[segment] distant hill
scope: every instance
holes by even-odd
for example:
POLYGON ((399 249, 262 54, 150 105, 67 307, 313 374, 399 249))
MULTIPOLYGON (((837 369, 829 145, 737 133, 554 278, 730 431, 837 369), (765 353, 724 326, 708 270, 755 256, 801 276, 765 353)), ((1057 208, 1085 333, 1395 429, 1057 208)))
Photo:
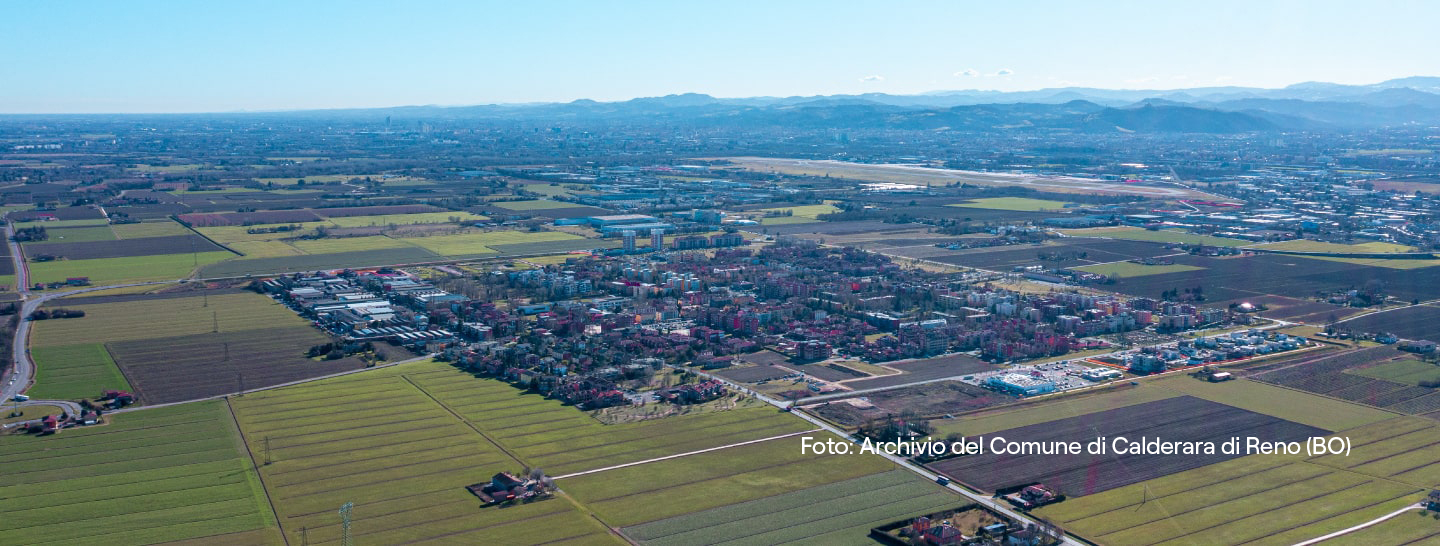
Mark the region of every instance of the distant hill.
POLYGON ((818 96, 719 98, 697 93, 638 98, 626 101, 604 102, 583 99, 567 103, 514 104, 453 107, 425 106, 270 113, 264 115, 315 117, 393 117, 401 119, 498 119, 567 122, 663 123, 702 126, 780 126, 810 128, 875 128, 985 132, 1048 130, 1096 132, 1185 133, 1225 133, 1364 128, 1440 123, 1440 77, 1409 77, 1362 86, 1309 81, 1277 89, 1228 86, 1169 90, 1117 90, 1075 87, 1016 92, 970 90, 933 92, 917 95, 866 94, 818 96))

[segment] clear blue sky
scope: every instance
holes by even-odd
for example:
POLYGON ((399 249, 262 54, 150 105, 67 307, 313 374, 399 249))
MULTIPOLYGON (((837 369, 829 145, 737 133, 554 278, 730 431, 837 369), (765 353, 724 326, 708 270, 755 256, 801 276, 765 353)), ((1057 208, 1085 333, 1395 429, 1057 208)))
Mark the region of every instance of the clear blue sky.
POLYGON ((1144 2, 900 1, 673 0, 652 2, 511 0, 487 2, 140 0, 11 1, 0 4, 0 112, 182 112, 558 101, 588 98, 606 101, 693 91, 723 97, 981 89, 1020 90, 1066 86, 1163 89, 1209 85, 1281 86, 1302 81, 1369 83, 1411 75, 1440 75, 1439 2, 1229 1, 1144 2))

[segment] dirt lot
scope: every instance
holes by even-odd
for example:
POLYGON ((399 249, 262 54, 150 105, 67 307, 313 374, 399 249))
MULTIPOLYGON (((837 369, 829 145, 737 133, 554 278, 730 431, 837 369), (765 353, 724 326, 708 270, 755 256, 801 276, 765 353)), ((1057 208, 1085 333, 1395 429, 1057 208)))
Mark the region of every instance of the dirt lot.
POLYGON ((983 437, 987 453, 950 458, 930 465, 933 469, 982 490, 993 490, 1036 482, 1058 488, 1061 493, 1073 497, 1091 494, 1239 457, 1220 453, 1209 455, 1000 455, 989 452, 991 437, 1002 437, 1010 441, 1041 441, 1088 442, 1100 436, 1112 439, 1119 436, 1136 441, 1143 437, 1169 441, 1214 442, 1218 445, 1233 436, 1254 436, 1270 441, 1298 441, 1332 432, 1188 396, 1182 396, 997 432, 983 437))
POLYGON ((716 374, 731 380, 746 383, 756 383, 776 379, 792 373, 788 370, 768 365, 758 365, 745 367, 729 368, 715 372, 716 374))
POLYGON ((196 252, 225 251, 206 238, 192 234, 105 241, 78 242, 72 243, 36 243, 28 245, 25 249, 26 254, 30 256, 45 254, 60 256, 71 260, 176 254, 185 254, 196 252))
MULTIPOLYGON (((218 395, 361 368, 364 364, 354 357, 324 362, 304 358, 304 351, 311 346, 327 342, 328 338, 307 326, 226 333, 197 335, 108 343, 106 347, 141 399, 150 404, 182 401, 218 395)), ((401 349, 389 349, 397 358, 401 349)))
POLYGON ((938 418, 948 414, 955 414, 1013 403, 1017 398, 956 381, 946 381, 882 391, 857 397, 871 404, 873 408, 860 408, 843 400, 834 400, 806 409, 844 426, 856 426, 870 419, 912 411, 928 418, 938 418))

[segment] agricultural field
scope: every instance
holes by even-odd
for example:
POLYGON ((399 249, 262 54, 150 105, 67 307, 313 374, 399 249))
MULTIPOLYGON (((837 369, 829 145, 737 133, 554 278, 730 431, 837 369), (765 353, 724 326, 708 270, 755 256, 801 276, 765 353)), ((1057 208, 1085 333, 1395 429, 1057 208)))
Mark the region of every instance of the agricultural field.
POLYGON ((40 246, 90 242, 113 241, 117 239, 116 235, 110 226, 106 225, 83 227, 51 227, 45 224, 47 239, 44 241, 22 243, 21 247, 27 249, 27 253, 34 253, 30 248, 40 246))
POLYGON ((517 211, 527 211, 553 209, 577 207, 583 207, 584 205, 544 199, 538 199, 536 200, 510 201, 501 201, 489 203, 493 206, 505 209, 517 211))
POLYGON ((1037 513, 1088 539, 1107 544, 1247 544, 1288 545, 1364 522, 1418 500, 1421 489, 1415 486, 1332 469, 1301 461, 1292 456, 1251 455, 1084 497, 1071 499, 1039 509, 1037 513))
POLYGON ((1056 230, 1067 236, 1078 237, 1099 237, 1123 240, 1144 241, 1166 243, 1201 244, 1210 246, 1239 247, 1254 245, 1253 241, 1226 238, 1169 230, 1151 230, 1133 227, 1103 227, 1095 228, 1056 230))
POLYGON ((402 241, 384 236, 375 236, 351 237, 329 237, 320 239, 297 240, 287 243, 292 247, 306 254, 327 254, 401 248, 410 248, 414 246, 402 241))
POLYGON ((1202 270, 1203 268, 1191 265, 1177 264, 1146 265, 1141 263, 1127 262, 1114 262, 1109 264, 1076 267, 1071 269, 1116 278, 1121 278, 1190 271, 1202 270))
POLYGON ((300 180, 304 180, 306 185, 320 185, 346 183, 353 179, 364 179, 368 177, 379 180, 384 180, 383 175, 375 174, 368 175, 315 175, 304 177, 278 178, 261 178, 255 179, 259 182, 266 185, 273 184, 277 186, 294 186, 298 185, 300 180))
POLYGON ((958 416, 954 419, 940 419, 930 421, 937 437, 955 433, 966 435, 990 434, 1003 430, 1045 423, 1060 418, 1069 418, 1176 397, 1181 394, 1168 389, 1154 387, 1150 381, 1137 386, 1125 385, 1112 386, 1104 390, 1071 394, 1034 403, 1021 404, 958 416))
POLYGON ((357 359, 313 360, 303 356, 306 349, 330 340, 283 306, 257 294, 229 292, 206 297, 191 294, 114 296, 57 300, 56 306, 86 311, 85 317, 36 322, 31 351, 37 363, 37 381, 31 396, 64 399, 95 398, 104 388, 132 389, 143 403, 157 404, 202 398, 361 368, 364 364, 357 359))
POLYGON ((445 364, 411 364, 248 395, 234 401, 236 414, 288 538, 297 545, 303 531, 308 541, 319 543, 339 539, 340 523, 335 511, 342 503, 354 502, 357 519, 352 531, 357 542, 378 544, 425 540, 497 543, 570 540, 581 544, 624 544, 567 499, 558 498, 503 508, 482 508, 464 486, 487 480, 497 471, 519 472, 524 465, 416 386, 415 381, 437 374, 453 380, 457 372, 445 364), (346 409, 341 415, 333 411, 337 405, 346 409))
POLYGON ((1399 253, 1416 252, 1416 248, 1404 245, 1382 242, 1370 242, 1355 244, 1344 244, 1301 239, 1253 245, 1257 248, 1271 250, 1281 250, 1305 252, 1360 253, 1399 253))
POLYGON ((1418 299, 1423 301, 1440 298, 1440 268, 1425 268, 1404 270, 1277 254, 1256 254, 1239 257, 1212 257, 1179 255, 1172 258, 1176 264, 1190 265, 1206 269, 1203 275, 1192 272, 1160 274, 1121 280, 1107 289, 1127 294, 1157 298, 1162 291, 1178 288, 1202 287, 1208 302, 1221 301, 1234 301, 1268 295, 1307 299, 1317 293, 1359 288, 1372 281, 1382 283, 1389 295, 1404 301, 1418 299))
POLYGON ((0 524, 0 544, 70 544, 98 542, 116 546, 150 544, 186 540, 281 545, 274 518, 252 464, 239 440, 235 425, 223 402, 207 402, 107 416, 109 425, 70 429, 46 437, 0 435, 0 463, 7 469, 0 477, 0 509, 8 516, 0 524))
POLYGON ((790 213, 789 215, 781 218, 788 218, 797 219, 802 218, 808 221, 817 221, 820 215, 835 213, 840 210, 833 205, 827 204, 820 204, 818 205, 803 205, 773 208, 759 209, 759 212, 770 213, 790 213))
MULTIPOLYGON (((353 357, 332 360, 307 358, 304 353, 309 347, 329 342, 327 336, 308 326, 284 327, 111 342, 104 345, 134 387, 133 392, 146 404, 163 404, 220 395, 363 368, 365 363, 353 357)), ((397 356, 404 354, 397 349, 397 356)))
POLYGON ((772 226, 798 224, 808 224, 820 222, 818 219, 804 216, 774 216, 772 217, 764 217, 759 219, 761 225, 766 226, 772 226))
POLYGON ((219 332, 223 333, 291 326, 309 327, 308 323, 284 306, 262 295, 243 292, 208 296, 170 297, 142 297, 138 300, 112 303, 70 305, 66 299, 54 300, 50 306, 84 310, 86 315, 80 318, 58 319, 36 322, 31 337, 31 346, 37 348, 84 343, 107 343, 219 332))
POLYGON ((443 256, 468 256, 497 253, 502 251, 493 247, 500 246, 559 241, 575 241, 586 240, 581 237, 563 232, 547 231, 530 232, 524 231, 477 231, 452 235, 441 235, 422 237, 408 237, 401 240, 443 256))
POLYGON ((807 430, 811 428, 807 423, 768 407, 689 414, 636 422, 606 425, 580 411, 534 394, 524 394, 514 387, 498 381, 473 379, 457 369, 413 379, 414 383, 440 403, 465 419, 530 465, 540 467, 557 476, 586 470, 807 430))
POLYGON ((1343 321, 1344 326, 1358 331, 1375 333, 1388 332, 1404 339, 1419 339, 1440 340, 1440 307, 1432 304, 1406 307, 1372 315, 1364 315, 1343 321))
POLYGON ((1440 381, 1440 366, 1434 364, 1412 359, 1403 359, 1388 362, 1374 366, 1347 370, 1347 372, 1362 376, 1410 385, 1418 385, 1422 382, 1433 381, 1440 381))
POLYGON ((31 243, 24 246, 25 253, 31 257, 43 254, 62 257, 68 260, 82 260, 199 253, 221 252, 225 250, 204 238, 193 234, 114 240, 99 240, 88 242, 60 242, 53 240, 40 243, 31 243))
POLYGON ((1165 248, 1163 244, 1151 242, 1075 238, 1039 245, 1016 245, 952 251, 931 247, 920 247, 898 251, 898 255, 922 257, 930 260, 962 266, 1001 271, 1009 271, 1018 266, 1043 265, 1051 268, 1074 267, 1171 255, 1178 251, 1165 248))
POLYGON ((102 344, 96 343, 72 344, 33 348, 31 356, 36 365, 35 386, 28 391, 29 395, 37 399, 62 400, 97 399, 105 389, 130 390, 130 385, 102 344))
POLYGON ((113 224, 109 226, 117 237, 121 239, 133 239, 153 237, 160 237, 191 234, 190 230, 179 224, 168 220, 145 221, 140 223, 118 224, 113 224))
POLYGON ((36 262, 29 263, 30 277, 33 282, 52 282, 63 281, 71 277, 89 277, 92 284, 103 285, 188 278, 199 267, 233 258, 236 254, 226 251, 194 253, 168 254, 153 256, 140 256, 36 262))
MULTIPOLYGON (((1327 435, 1330 431, 1189 396, 1180 396, 995 432, 985 438, 1001 437, 1014 441, 1057 441, 1085 443, 1098 437, 1161 438, 1167 441, 1214 442, 1218 445, 1232 436, 1261 436, 1270 441, 1299 441, 1309 437, 1327 435)), ((1236 458, 1241 455, 1218 453, 1179 456, 1142 454, 1018 455, 987 453, 963 456, 932 463, 930 467, 980 490, 988 491, 1037 482, 1055 487, 1068 497, 1080 497, 1236 458)))
POLYGON ((475 222, 488 221, 488 217, 464 211, 447 211, 439 212, 358 216, 337 216, 328 218, 329 222, 338 227, 356 227, 421 224, 437 224, 461 222, 475 222))
MULTIPOLYGON (((1242 379, 1216 383, 1200 380, 1184 375, 1173 375, 1153 380, 1142 381, 1143 387, 1164 389, 1176 394, 1199 398, 1305 425, 1328 430, 1344 430, 1374 423, 1395 417, 1396 413, 1292 389, 1281 388, 1258 381, 1242 379)), ((1302 354, 1296 358, 1305 358, 1302 354)))
MULTIPOLYGON (((444 363, 418 362, 232 398, 235 412, 285 533, 294 544, 303 530, 310 542, 327 542, 339 537, 339 524, 333 510, 344 502, 355 502, 357 543, 435 540, 498 543, 549 541, 622 544, 607 528, 631 525, 788 493, 884 472, 894 467, 879 457, 837 456, 831 463, 800 455, 795 435, 621 468, 610 467, 671 455, 810 430, 807 423, 772 408, 733 409, 606 425, 578 410, 496 381, 475 378, 444 363), (501 471, 518 472, 521 467, 542 468, 557 479, 564 497, 505 508, 482 508, 464 488, 501 471)), ((781 501, 796 505, 831 498, 811 526, 833 532, 840 522, 860 532, 866 524, 891 519, 912 505, 920 512, 955 501, 950 495, 912 475, 887 495, 919 495, 927 500, 853 515, 843 508, 843 498, 854 495, 855 483, 834 491, 817 490, 781 501)), ((775 527, 776 538, 793 532, 775 527)), ((849 532, 835 535, 854 541, 849 532)))
MULTIPOLYGON (((1440 411, 1440 389, 1421 387, 1408 382, 1376 377, 1396 373, 1387 367, 1392 364, 1400 366, 1399 371, 1406 373, 1420 372, 1431 373, 1404 363, 1411 360, 1391 347, 1377 347, 1367 349, 1351 350, 1329 353, 1281 367, 1264 371, 1253 376, 1256 380, 1372 406, 1399 413, 1422 414, 1440 411), (1376 372, 1364 374, 1364 370, 1377 368, 1376 372)), ((1432 368, 1436 366, 1420 363, 1432 368)))
POLYGON ((1440 540, 1440 520, 1434 519, 1434 513, 1418 510, 1413 510, 1408 513, 1367 528, 1335 538, 1325 542, 1325 546, 1370 546, 1382 544, 1426 544, 1440 540))
POLYGON ((952 204, 947 206, 966 208, 975 208, 997 210, 1035 212, 1050 210, 1063 210, 1067 204, 1066 202, 1040 199, 1017 197, 1001 197, 997 198, 987 198, 975 199, 964 203, 952 204))
POLYGON ((742 542, 756 544, 777 544, 803 541, 814 544, 867 546, 876 543, 868 537, 868 530, 873 527, 963 504, 965 499, 906 470, 897 469, 769 497, 624 528, 625 535, 645 545, 661 546, 704 545, 742 542))
POLYGON ((278 253, 279 247, 267 246, 262 248, 268 255, 258 255, 252 258, 229 260, 204 267, 199 271, 202 278, 216 278, 271 274, 287 272, 301 272, 420 263, 441 260, 440 256, 418 247, 404 247, 309 255, 286 255, 278 253))

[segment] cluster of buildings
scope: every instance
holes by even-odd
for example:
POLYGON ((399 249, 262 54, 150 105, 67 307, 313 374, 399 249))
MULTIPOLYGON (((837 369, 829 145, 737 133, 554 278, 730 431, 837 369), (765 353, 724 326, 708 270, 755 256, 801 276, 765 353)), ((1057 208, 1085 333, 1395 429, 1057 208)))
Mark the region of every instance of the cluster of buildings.
POLYGON ((1173 368, 1196 366, 1294 350, 1309 346, 1310 342, 1301 337, 1255 329, 1251 329, 1222 335, 1201 337, 1190 340, 1181 340, 1172 345, 1146 347, 1122 356, 1122 361, 1127 369, 1136 374, 1160 373, 1173 368))

